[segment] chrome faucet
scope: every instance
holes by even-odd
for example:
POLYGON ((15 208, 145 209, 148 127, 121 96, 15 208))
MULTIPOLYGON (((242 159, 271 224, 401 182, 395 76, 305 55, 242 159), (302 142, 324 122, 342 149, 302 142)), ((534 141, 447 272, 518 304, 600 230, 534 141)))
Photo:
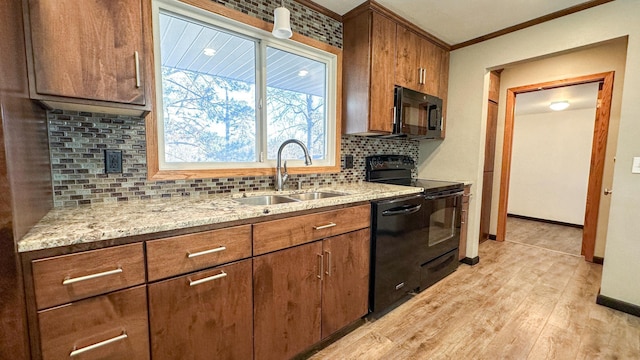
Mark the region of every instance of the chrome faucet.
POLYGON ((290 143, 294 143, 300 146, 303 150, 305 157, 305 165, 310 166, 312 162, 306 146, 300 141, 296 139, 290 139, 283 142, 280 146, 277 155, 276 178, 276 191, 282 191, 284 184, 288 178, 287 167, 287 163, 285 159, 284 166, 284 173, 282 173, 281 168, 281 160, 283 148, 290 143))

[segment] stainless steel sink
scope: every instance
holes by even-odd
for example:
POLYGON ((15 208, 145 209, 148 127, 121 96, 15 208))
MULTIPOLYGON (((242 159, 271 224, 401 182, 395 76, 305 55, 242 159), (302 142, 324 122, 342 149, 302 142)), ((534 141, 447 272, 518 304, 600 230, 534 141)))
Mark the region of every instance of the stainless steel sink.
POLYGON ((234 200, 241 203, 249 205, 269 205, 294 202, 301 201, 295 199, 283 196, 275 195, 263 195, 261 196, 251 196, 247 197, 235 198, 234 200))
POLYGON ((303 193, 287 195, 287 197, 304 201, 322 199, 335 197, 344 196, 345 194, 336 193, 328 192, 309 192, 307 193, 303 193))

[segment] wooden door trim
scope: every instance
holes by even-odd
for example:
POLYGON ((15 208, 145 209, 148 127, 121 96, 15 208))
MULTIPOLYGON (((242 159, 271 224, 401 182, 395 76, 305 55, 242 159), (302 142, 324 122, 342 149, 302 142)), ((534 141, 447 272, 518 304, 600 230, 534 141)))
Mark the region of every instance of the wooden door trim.
POLYGON ((500 191, 498 207, 498 221, 496 241, 504 241, 506 234, 506 223, 512 153, 514 120, 514 114, 516 95, 534 91, 595 82, 603 83, 601 102, 596 112, 588 185, 582 248, 582 253, 586 261, 593 262, 595 246, 595 240, 604 166, 613 88, 614 71, 572 78, 522 86, 507 89, 507 95, 505 119, 505 126, 500 183, 500 191))

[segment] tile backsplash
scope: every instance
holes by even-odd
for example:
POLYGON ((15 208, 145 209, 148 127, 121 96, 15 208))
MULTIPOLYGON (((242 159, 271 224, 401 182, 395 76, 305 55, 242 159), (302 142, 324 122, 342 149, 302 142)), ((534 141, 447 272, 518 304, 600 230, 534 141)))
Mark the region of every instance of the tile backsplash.
MULTIPOLYGON (((71 206, 103 202, 128 201, 128 200, 265 190, 274 189, 274 176, 229 177, 205 179, 162 181, 147 181, 145 130, 144 118, 57 110, 48 112, 50 150, 51 154, 54 201, 54 207, 71 206), (104 153, 106 149, 122 151, 123 163, 123 174, 105 174, 104 153)), ((341 146, 342 159, 340 172, 331 174, 306 174, 292 175, 287 184, 295 187, 300 181, 303 188, 359 182, 365 179, 365 169, 364 156, 376 154, 402 154, 411 156, 417 161, 419 152, 418 142, 403 140, 380 139, 349 136, 343 136, 341 146), (347 153, 354 156, 354 168, 344 169, 344 157, 347 153)))

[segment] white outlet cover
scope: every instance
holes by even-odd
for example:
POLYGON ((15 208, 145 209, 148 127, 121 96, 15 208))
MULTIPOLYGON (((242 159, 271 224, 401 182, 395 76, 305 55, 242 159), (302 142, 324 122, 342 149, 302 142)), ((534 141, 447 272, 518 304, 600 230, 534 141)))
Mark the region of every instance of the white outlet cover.
POLYGON ((636 173, 640 174, 640 157, 635 157, 633 158, 632 173, 636 173))

